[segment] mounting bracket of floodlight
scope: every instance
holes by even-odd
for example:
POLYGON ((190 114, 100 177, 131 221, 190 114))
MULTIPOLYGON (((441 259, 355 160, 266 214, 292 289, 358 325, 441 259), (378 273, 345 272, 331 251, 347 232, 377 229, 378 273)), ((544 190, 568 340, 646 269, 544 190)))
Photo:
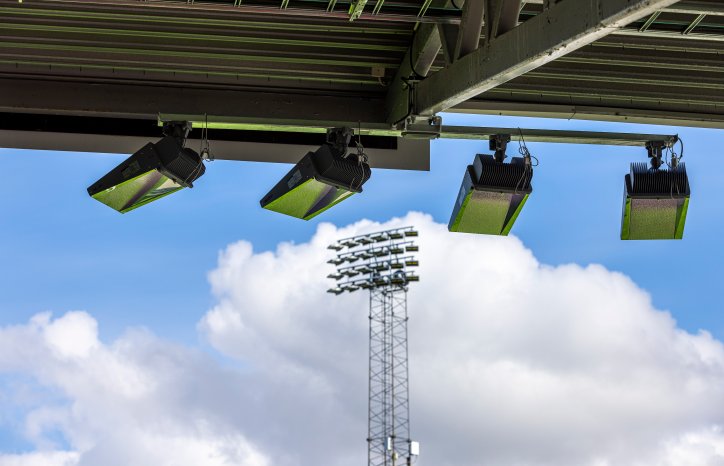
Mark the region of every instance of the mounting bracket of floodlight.
POLYGON ((346 156, 346 152, 349 145, 354 134, 354 131, 348 127, 339 127, 337 128, 328 128, 326 136, 326 142, 333 150, 337 156, 344 157, 346 156))
POLYGON ((162 132, 164 136, 170 136, 175 138, 183 143, 187 138, 192 128, 192 123, 189 121, 168 121, 163 123, 162 132))
POLYGON ((510 142, 511 138, 510 134, 498 134, 490 136, 489 142, 489 149, 494 152, 494 157, 496 162, 502 163, 506 157, 507 144, 510 142))
POLYGON ((442 117, 435 115, 431 116, 415 115, 409 115, 403 122, 401 130, 401 136, 406 138, 415 139, 436 139, 440 137, 442 130, 442 117))
POLYGON ((666 142, 660 141, 651 141, 646 143, 646 147, 650 161, 652 169, 659 169, 663 164, 663 151, 667 146, 666 142))

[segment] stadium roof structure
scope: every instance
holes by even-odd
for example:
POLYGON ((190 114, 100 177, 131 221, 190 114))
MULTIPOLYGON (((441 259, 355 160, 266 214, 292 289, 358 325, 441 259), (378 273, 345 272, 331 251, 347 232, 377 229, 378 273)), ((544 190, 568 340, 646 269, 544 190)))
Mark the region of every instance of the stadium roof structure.
MULTIPOLYGON (((448 112, 567 118, 724 128, 724 3, 718 0, 677 1, 673 0, 223 0, 0 0, 0 147, 129 153, 158 135, 160 121, 187 120, 207 127, 216 158, 291 162, 322 141, 327 128, 345 125, 360 129, 371 152, 371 166, 427 170, 430 144, 424 138, 432 114, 448 112)), ((469 137, 488 137, 484 129, 469 137)))

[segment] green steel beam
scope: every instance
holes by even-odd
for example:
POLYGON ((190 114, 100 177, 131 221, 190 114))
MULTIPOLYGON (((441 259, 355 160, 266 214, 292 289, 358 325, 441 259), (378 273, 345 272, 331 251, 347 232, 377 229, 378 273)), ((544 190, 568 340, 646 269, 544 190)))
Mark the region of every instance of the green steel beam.
MULTIPOLYGON (((443 126, 439 138, 450 139, 487 140, 492 136, 498 134, 509 134, 513 140, 518 140, 522 136, 528 142, 567 143, 580 144, 628 146, 645 146, 647 142, 661 141, 672 144, 678 139, 674 135, 577 131, 493 127, 443 126)), ((159 126, 168 121, 190 121, 195 128, 204 127, 212 129, 270 131, 316 133, 326 133, 327 128, 346 126, 354 128, 363 135, 402 137, 402 131, 391 127, 384 123, 364 123, 349 121, 317 121, 289 120, 285 121, 275 120, 261 121, 257 119, 238 117, 221 117, 210 115, 171 114, 159 114, 159 126)), ((418 130, 430 129, 425 125, 412 125, 407 129, 418 130)))
POLYGON ((261 55, 255 55, 237 54, 232 52, 222 53, 164 50, 155 50, 131 48, 96 46, 87 46, 66 44, 23 42, 9 42, 1 41, 0 49, 16 49, 41 50, 61 52, 78 52, 115 55, 122 54, 155 57, 168 57, 206 59, 211 59, 225 61, 242 61, 299 64, 314 65, 341 66, 367 68, 375 67, 390 68, 391 64, 362 60, 352 60, 274 56, 269 54, 261 55))
POLYGON ((379 87, 378 81, 373 79, 367 80, 344 78, 336 78, 325 76, 320 77, 276 74, 248 73, 233 71, 216 71, 205 68, 197 70, 177 68, 163 68, 142 64, 142 66, 104 65, 89 63, 72 63, 23 60, 8 60, 0 59, 0 64, 22 65, 65 68, 77 70, 87 69, 113 71, 135 71, 141 73, 153 72, 207 76, 219 76, 239 78, 252 78, 268 80, 297 81, 303 81, 327 83, 331 82, 349 84, 365 85, 379 87))
POLYGON ((662 11, 656 11, 649 17, 639 29, 639 32, 644 32, 649 29, 649 28, 657 19, 660 15, 662 11))
POLYGON ((700 14, 689 24, 683 32, 682 34, 684 35, 688 35, 689 34, 703 21, 706 16, 705 14, 700 14))
POLYGON ((35 24, 23 24, 4 22, 0 22, 0 30, 9 31, 14 30, 40 32, 62 33, 92 35, 93 37, 104 36, 121 36, 137 38, 172 39, 187 41, 214 41, 218 42, 260 44, 286 46, 352 49, 401 52, 407 49, 402 46, 398 46, 350 42, 307 40, 300 40, 254 37, 234 36, 217 34, 181 33, 157 31, 113 29, 109 28, 83 27, 35 24))
MULTIPOLYGON (((429 76, 416 87, 415 114, 428 114, 443 111, 487 91, 606 36, 615 30, 676 2, 676 0, 594 0, 585 3, 588 8, 582 8, 579 2, 562 1, 498 38, 491 40, 488 44, 440 71, 429 76)), ((388 115, 388 122, 396 121, 405 115, 397 108, 388 115)))
POLYGON ((308 24, 300 22, 274 21, 251 21, 243 19, 225 20, 225 19, 167 15, 165 16, 136 13, 103 13, 88 11, 63 10, 34 8, 30 9, 0 6, 0 14, 7 18, 12 16, 23 17, 37 17, 71 19, 85 19, 158 24, 167 24, 230 27, 249 29, 316 32, 325 33, 336 32, 349 34, 354 33, 369 35, 386 35, 409 36, 409 30, 397 28, 344 26, 308 24))

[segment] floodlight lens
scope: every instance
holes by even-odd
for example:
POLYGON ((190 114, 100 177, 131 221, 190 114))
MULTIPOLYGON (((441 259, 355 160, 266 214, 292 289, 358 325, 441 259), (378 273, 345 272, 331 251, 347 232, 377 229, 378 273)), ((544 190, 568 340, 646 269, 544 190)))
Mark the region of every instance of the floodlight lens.
POLYGON ((88 188, 89 195, 97 200, 122 213, 128 212, 186 187, 192 187, 192 182, 202 176, 205 170, 201 157, 194 151, 183 147, 180 141, 173 137, 167 136, 155 144, 149 143, 88 188))
POLYGON ((310 152, 259 202, 263 208, 306 220, 313 218, 356 193, 362 192, 362 186, 369 178, 371 174, 369 166, 365 163, 343 158, 343 154, 336 153, 332 146, 325 144, 315 152, 310 152))
POLYGON ((645 163, 636 163, 631 165, 631 172, 625 178, 625 184, 621 236, 622 240, 682 239, 690 197, 690 189, 684 164, 672 169, 649 169, 645 163))
POLYGON ((473 165, 468 166, 449 224, 449 231, 507 236, 532 191, 532 168, 521 158, 513 158, 511 163, 506 164, 495 161, 492 155, 477 155, 473 165))

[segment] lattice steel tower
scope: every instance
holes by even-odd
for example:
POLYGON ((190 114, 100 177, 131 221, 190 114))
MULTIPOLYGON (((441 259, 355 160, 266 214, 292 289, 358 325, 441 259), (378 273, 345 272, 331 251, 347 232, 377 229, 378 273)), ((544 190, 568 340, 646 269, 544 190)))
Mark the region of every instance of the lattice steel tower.
POLYGON ((337 280, 336 286, 328 291, 335 294, 340 294, 346 291, 352 292, 362 289, 370 291, 369 312, 369 393, 368 416, 368 466, 382 466, 411 465, 414 457, 419 454, 419 444, 411 440, 410 433, 407 323, 407 292, 410 283, 419 281, 419 277, 412 269, 419 265, 414 253, 420 249, 410 238, 418 236, 418 232, 410 226, 341 240, 328 247, 338 252, 336 257, 328 261, 338 269, 327 277, 337 280))

